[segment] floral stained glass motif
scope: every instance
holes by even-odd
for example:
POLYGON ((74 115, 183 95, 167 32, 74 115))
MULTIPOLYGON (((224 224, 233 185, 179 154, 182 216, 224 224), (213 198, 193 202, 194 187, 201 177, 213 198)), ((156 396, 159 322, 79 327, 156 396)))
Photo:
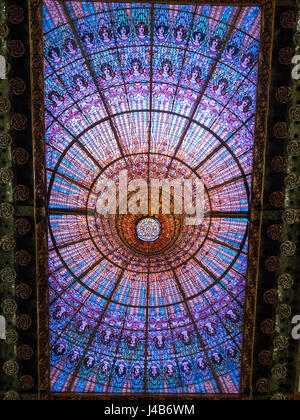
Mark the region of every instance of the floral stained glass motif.
POLYGON ((140 220, 139 221, 136 226, 136 233, 139 239, 143 241, 150 242, 156 241, 159 237, 161 233, 161 225, 159 221, 155 218, 151 217, 145 217, 140 220))
POLYGON ((261 12, 259 7, 125 3, 43 0, 46 151, 49 206, 49 255, 51 382, 53 392, 183 394, 238 393, 240 385, 243 325, 247 264, 248 229, 255 119, 257 74, 260 40, 261 12), (205 184, 205 214, 202 223, 196 226, 185 225, 178 214, 127 214, 117 214, 104 218, 95 211, 97 199, 97 180, 103 175, 117 183, 119 171, 127 169, 129 180, 140 178, 184 179, 196 176, 205 184))

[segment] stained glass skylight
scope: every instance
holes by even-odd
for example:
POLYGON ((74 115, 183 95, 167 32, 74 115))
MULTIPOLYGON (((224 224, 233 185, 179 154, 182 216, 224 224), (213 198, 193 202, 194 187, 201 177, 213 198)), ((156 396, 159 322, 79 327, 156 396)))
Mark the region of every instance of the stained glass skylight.
POLYGON ((248 230, 256 102, 256 91, 261 20, 259 7, 133 3, 113 3, 43 0, 46 149, 49 208, 49 253, 51 377, 52 392, 183 394, 239 393, 240 384, 244 310, 247 264, 248 230), (128 170, 128 180, 156 178, 172 179, 198 177, 205 184, 205 217, 201 224, 190 226, 185 224, 179 214, 131 214, 118 214, 105 217, 96 212, 97 183, 102 175, 117 182, 121 170, 128 170))

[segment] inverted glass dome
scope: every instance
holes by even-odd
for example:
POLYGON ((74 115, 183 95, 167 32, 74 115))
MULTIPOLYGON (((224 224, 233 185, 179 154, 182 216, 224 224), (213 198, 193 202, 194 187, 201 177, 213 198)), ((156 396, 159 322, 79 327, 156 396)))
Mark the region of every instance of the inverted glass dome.
POLYGON ((244 302, 246 282, 249 209, 253 155, 257 78, 261 13, 258 7, 124 3, 111 3, 43 0, 46 150, 49 208, 49 257, 51 357, 51 382, 53 392, 197 394, 238 393, 240 384, 244 302), (128 182, 137 179, 164 178, 169 180, 199 178, 205 185, 205 211, 202 224, 186 225, 181 214, 154 214, 151 208, 142 214, 118 213, 105 216, 96 212, 98 196, 97 183, 104 176, 118 185, 119 173, 128 170, 128 182))

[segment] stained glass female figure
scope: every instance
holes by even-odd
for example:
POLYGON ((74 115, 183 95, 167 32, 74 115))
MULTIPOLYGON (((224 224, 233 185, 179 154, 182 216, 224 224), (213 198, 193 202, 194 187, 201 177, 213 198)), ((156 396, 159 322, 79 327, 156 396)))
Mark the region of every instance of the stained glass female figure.
POLYGON ((84 359, 83 363, 86 369, 93 369, 93 368, 95 365, 95 358, 92 354, 88 354, 90 355, 87 355, 84 359))
POLYGON ((235 45, 228 45, 226 48, 226 52, 225 57, 227 61, 232 61, 235 57, 238 54, 239 50, 235 45))
POLYGON ((190 74, 187 78, 191 85, 200 85, 201 83, 201 78, 202 72, 200 68, 201 67, 196 66, 194 67, 193 67, 190 74))
POLYGON ((133 367, 133 373, 132 371, 134 378, 136 378, 140 377, 142 373, 142 369, 140 365, 137 362, 133 367))
POLYGON ((160 372, 158 367, 157 364, 153 363, 153 365, 152 363, 149 370, 149 374, 150 378, 155 379, 156 379, 160 376, 160 372))
POLYGON ((222 363, 223 359, 222 355, 216 351, 212 353, 211 358, 212 362, 216 365, 220 365, 222 363))
POLYGON ((149 32, 148 26, 143 22, 139 22, 136 26, 136 33, 138 37, 139 41, 143 42, 144 41, 145 41, 149 32))
POLYGON ((88 324, 85 320, 81 320, 77 323, 76 332, 80 335, 84 335, 85 333, 88 329, 88 324))
POLYGON ((142 64, 142 62, 138 59, 136 58, 131 61, 131 66, 130 75, 138 78, 139 77, 143 74, 144 74, 144 70, 142 64))
POLYGON ((60 305, 58 305, 58 307, 57 305, 53 314, 53 318, 56 320, 59 320, 66 316, 67 312, 67 310, 63 307, 60 305))
POLYGON ((62 105, 64 101, 64 97, 57 92, 56 91, 52 91, 48 94, 48 98, 51 102, 53 107, 56 108, 62 105))
POLYGON ((168 362, 166 365, 165 369, 165 373, 168 378, 173 378, 175 374, 175 368, 172 362, 168 362))
POLYGON ((217 35, 217 36, 212 37, 209 44, 210 49, 210 53, 214 55, 216 55, 219 51, 221 49, 222 43, 221 37, 217 35))
POLYGON ((105 45, 109 45, 111 43, 112 37, 112 31, 106 26, 102 26, 99 32, 99 34, 100 38, 105 45))
POLYGON ((69 355, 68 358, 68 362, 73 365, 74 364, 79 361, 80 357, 80 351, 77 349, 73 349, 69 355))
POLYGON ((200 371, 204 371, 208 366, 208 364, 206 360, 202 357, 198 357, 197 362, 197 369, 202 370, 200 371))
POLYGON ((85 31, 81 39, 82 41, 88 49, 93 49, 94 45, 94 35, 90 32, 85 31))
POLYGON ((108 82, 113 80, 115 76, 115 72, 113 70, 111 65, 107 63, 104 64, 100 66, 102 67, 100 68, 102 75, 102 79, 106 82, 108 82))
POLYGON ((62 61, 59 48, 58 47, 54 47, 54 48, 49 49, 48 54, 49 59, 53 61, 56 65, 60 65, 62 62, 62 61))
POLYGON ((254 55, 251 53, 247 53, 242 56, 241 63, 241 67, 244 71, 245 70, 250 67, 253 66, 254 62, 254 55))
POLYGON ((164 42, 166 39, 168 32, 169 29, 168 26, 161 24, 156 28, 157 36, 157 40, 160 42, 164 42))
POLYGON ((131 384, 132 384, 134 388, 140 388, 142 385, 144 377, 142 368, 141 367, 139 363, 135 363, 132 369, 131 378, 131 384))
POLYGON ((174 30, 174 34, 175 42, 178 44, 182 44, 186 38, 187 34, 187 32, 184 26, 182 25, 178 25, 174 30))
POLYGON ((191 373, 192 369, 192 367, 188 360, 183 360, 181 366, 181 368, 183 372, 185 375, 189 375, 191 373))
POLYGON ((153 339, 155 346, 158 350, 162 350, 165 346, 165 339, 166 341, 165 337, 162 336, 162 334, 158 333, 153 339))
POLYGON ((105 359, 100 362, 100 371, 102 375, 105 375, 109 373, 110 369, 110 364, 109 360, 105 359))
POLYGON ((85 88, 89 87, 88 86, 88 82, 83 78, 84 77, 80 75, 76 75, 73 77, 73 81, 75 85, 75 89, 78 93, 79 92, 85 88))
POLYGON ((77 54, 77 47, 76 43, 73 39, 69 38, 67 38, 64 43, 64 47, 68 54, 72 56, 76 56, 77 54))
POLYGON ((226 353, 229 358, 234 358, 232 359, 236 358, 237 354, 237 349, 232 347, 228 347, 230 348, 227 348, 226 353))
POLYGON ((162 385, 162 377, 159 366, 158 364, 153 362, 150 366, 148 370, 148 385, 149 389, 156 390, 161 389, 162 385))
POLYGON ((118 33, 120 37, 120 40, 124 43, 128 42, 129 38, 130 28, 128 25, 121 25, 117 30, 118 33))
POLYGON ((238 101, 237 106, 240 112, 241 112, 244 114, 248 114, 253 103, 252 98, 249 96, 245 96, 241 99, 243 100, 238 101))
POLYGON ((192 36, 193 40, 192 43, 193 47, 197 49, 200 48, 201 44, 205 37, 204 33, 201 31, 195 31, 192 36))
POLYGON ((214 86, 214 91, 217 96, 225 97, 227 93, 227 90, 229 86, 229 83, 227 79, 225 78, 223 78, 218 81, 217 85, 214 86))
POLYGON ((64 343, 60 343, 56 344, 53 348, 53 352, 55 356, 60 357, 58 356, 62 356, 64 355, 66 351, 66 347, 64 343))
POLYGON ((159 72, 162 77, 167 79, 173 75, 173 66, 171 61, 169 60, 164 60, 161 65, 161 67, 160 72, 159 72))
POLYGON ((99 368, 97 371, 97 382, 101 384, 104 384, 109 379, 111 371, 111 367, 110 363, 108 359, 102 359, 104 360, 100 360, 99 367, 99 368))
POLYGON ((104 345, 108 345, 111 341, 113 338, 113 333, 110 328, 106 330, 101 333, 101 341, 104 345))
POLYGON ((182 330, 179 334, 179 337, 184 345, 188 345, 191 344, 191 339, 190 332, 186 330, 182 330))
POLYGON ((211 336, 212 336, 216 335, 216 331, 215 327, 213 323, 207 323, 203 328, 206 333, 211 336))
POLYGON ((137 336, 135 334, 131 334, 127 339, 128 346, 131 350, 135 350, 136 349, 139 342, 139 340, 137 336))
POLYGON ((240 318, 236 310, 235 309, 231 309, 226 313, 225 318, 230 321, 235 323, 238 322, 239 322, 240 318))
POLYGON ((208 376, 208 372, 209 364, 203 356, 202 355, 197 357, 196 362, 195 375, 195 379, 196 381, 201 382, 208 376))
POLYGON ((127 372, 127 368, 124 362, 119 362, 115 367, 114 371, 115 373, 113 379, 113 386, 117 387, 116 388, 115 391, 118 392, 120 392, 126 380, 127 372))
POLYGON ((165 366, 165 379, 168 387, 170 388, 174 388, 179 386, 179 378, 177 370, 176 372, 176 368, 174 365, 170 360, 165 366))

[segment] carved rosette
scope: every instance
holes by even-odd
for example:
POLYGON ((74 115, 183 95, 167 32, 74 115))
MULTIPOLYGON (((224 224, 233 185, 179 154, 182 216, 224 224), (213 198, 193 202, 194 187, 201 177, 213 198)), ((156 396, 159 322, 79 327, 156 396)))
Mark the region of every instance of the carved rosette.
POLYGON ((0 183, 7 184, 9 184, 13 179, 14 175, 13 171, 9 168, 1 168, 0 171, 0 183))
POLYGON ((263 297, 266 304, 274 305, 278 300, 278 291, 275 289, 270 289, 265 292, 263 297))
POLYGON ((280 191, 276 191, 272 193, 269 198, 270 205, 276 208, 279 208, 283 206, 285 198, 285 196, 284 192, 280 191))
POLYGON ((275 323, 273 319, 266 319, 261 323, 260 328, 263 334, 270 335, 274 334, 275 330, 275 323))
POLYGON ((14 207, 9 203, 1 203, 0 206, 0 218, 8 219, 12 217, 13 217, 14 213, 14 207))
POLYGON ((274 172, 278 173, 286 171, 287 167, 287 163, 286 159, 282 156, 277 156, 273 158, 271 163, 271 167, 274 172))
POLYGON ((291 241, 287 241, 283 243, 282 242, 280 249, 281 247, 281 252, 283 256, 285 256, 290 257, 295 255, 296 251, 296 244, 291 241))
POLYGON ((282 320, 290 318, 291 316, 292 311, 290 306, 286 304, 280 304, 282 305, 278 305, 276 309, 276 313, 279 319, 282 320))
POLYGON ((285 29, 292 29, 295 27, 297 20, 296 16, 293 10, 290 10, 283 13, 282 14, 280 18, 280 22, 282 27, 285 29))
POLYGON ((10 56, 14 58, 18 58, 22 57, 25 53, 25 47, 21 40, 13 40, 8 43, 8 52, 10 56))
POLYGON ((285 179, 285 185, 287 189, 292 190, 298 188, 300 184, 300 177, 295 174, 290 174, 292 175, 288 175, 285 179))
POLYGON ((26 84, 23 79, 19 77, 16 77, 9 80, 9 85, 11 93, 18 96, 23 94, 26 90, 26 84))
POLYGON ((0 148, 5 149, 6 149, 11 146, 12 142, 12 137, 7 133, 3 133, 5 134, 0 134, 0 148))
POLYGON ((13 391, 8 391, 4 396, 4 400, 9 401, 16 401, 20 400, 20 396, 17 392, 13 391))
POLYGON ((25 375, 20 378, 19 383, 22 390, 27 391, 32 390, 34 387, 34 382, 33 378, 29 375, 25 375))
POLYGON ((30 346, 27 345, 23 345, 19 347, 17 352, 18 354, 18 358, 21 360, 23 360, 27 361, 31 359, 32 358, 34 353, 33 350, 30 346))
POLYGON ((283 214, 283 221, 288 224, 291 225, 295 223, 297 218, 297 211, 293 209, 287 209, 283 214))
POLYGON ((3 114, 9 112, 11 108, 11 103, 7 98, 1 97, 0 98, 0 114, 3 114))
POLYGON ((7 330, 6 333, 6 338, 5 340, 6 344, 11 345, 15 345, 18 341, 18 333, 14 330, 7 330))
POLYGON ((289 113, 290 119, 294 122, 299 122, 300 120, 300 107, 298 104, 297 106, 294 106, 290 109, 289 113))
POLYGON ((261 378, 257 381, 256 386, 256 388, 259 393, 261 394, 265 393, 269 393, 271 390, 271 383, 269 379, 265 378, 261 378))
POLYGON ((289 345, 289 339, 287 337, 283 336, 279 336, 275 338, 273 342, 274 350, 283 351, 287 349, 289 345))
POLYGON ((268 350, 264 350, 259 353, 258 360, 261 365, 267 366, 271 365, 272 361, 272 352, 268 350))
POLYGON ((22 283, 16 287, 16 295, 19 299, 26 300, 30 297, 32 293, 32 289, 31 288, 28 284, 24 283, 22 283))
POLYGON ((13 5, 9 7, 7 11, 7 20, 11 23, 15 25, 20 24, 24 19, 24 12, 22 7, 15 5, 13 5))
POLYGON ((278 286, 285 290, 286 290, 290 289, 293 285, 294 283, 294 279, 292 275, 285 273, 278 278, 278 286))
POLYGON ((278 59, 281 65, 291 65, 292 63, 292 59, 294 55, 294 49, 290 47, 285 47, 280 50, 278 54, 278 59))
POLYGON ((4 315, 11 316, 15 314, 17 309, 17 304, 14 300, 10 299, 7 299, 3 301, 1 305, 1 308, 4 315))
POLYGON ((29 234, 31 227, 30 223, 26 219, 22 218, 21 219, 17 219, 15 222, 15 230, 17 234, 23 236, 29 234))
POLYGON ((28 121, 26 116, 22 114, 16 114, 12 116, 11 121, 11 125, 14 130, 19 131, 24 131, 28 126, 28 121))
POLYGON ((17 264, 23 267, 27 266, 30 264, 31 260, 32 259, 30 254, 25 250, 19 250, 21 251, 17 251, 15 255, 15 260, 16 264, 17 264))
POLYGON ((271 398, 271 400, 276 401, 285 401, 286 399, 286 398, 283 394, 279 393, 274 394, 271 398))
POLYGON ((8 35, 9 31, 8 26, 4 23, 1 22, 0 25, 0 37, 2 38, 6 38, 8 35))
POLYGON ((300 31, 296 31, 298 32, 295 32, 293 39, 295 45, 298 46, 300 45, 300 31))
POLYGON ((289 102, 292 98, 293 93, 291 88, 287 86, 282 86, 278 88, 276 92, 276 100, 281 103, 285 104, 289 102))
POLYGON ((28 187, 24 185, 19 185, 15 188, 14 192, 14 196, 15 200, 24 202, 28 200, 30 195, 30 192, 28 187))
POLYGON ((282 380, 286 378, 287 374, 287 368, 286 366, 281 364, 277 364, 277 365, 273 367, 271 371, 272 377, 276 380, 282 380))
POLYGON ((17 362, 13 360, 9 360, 4 364, 3 369, 4 373, 9 376, 14 376, 18 374, 19 370, 19 366, 17 362))
POLYGON ((23 165, 27 163, 29 159, 29 154, 26 149, 22 148, 18 148, 13 151, 12 156, 14 163, 19 165, 23 165))
POLYGON ((287 151, 290 157, 296 157, 300 156, 300 142, 295 141, 291 141, 288 145, 287 147, 287 151))
POLYGON ((16 241, 15 241, 14 237, 13 237, 9 235, 6 235, 2 237, 0 241, 0 245, 3 251, 5 252, 9 252, 15 249, 16 245, 16 241))
POLYGON ((23 314, 19 316, 16 321, 17 328, 23 331, 25 331, 29 330, 32 324, 32 320, 30 316, 25 314, 23 314))
POLYGON ((268 237, 273 240, 276 241, 282 240, 281 239, 283 234, 283 230, 281 225, 272 225, 268 228, 267 233, 268 237))
POLYGON ((0 273, 0 278, 3 282, 8 283, 14 283, 14 282, 16 279, 16 274, 15 270, 10 267, 5 267, 7 268, 2 269, 0 273))
POLYGON ((281 263, 279 258, 275 256, 271 256, 266 260, 265 265, 266 269, 271 272, 275 272, 275 271, 279 270, 281 263))
POLYGON ((277 139, 288 139, 289 137, 289 128, 287 123, 285 122, 278 122, 278 123, 274 125, 273 129, 274 135, 277 139))

